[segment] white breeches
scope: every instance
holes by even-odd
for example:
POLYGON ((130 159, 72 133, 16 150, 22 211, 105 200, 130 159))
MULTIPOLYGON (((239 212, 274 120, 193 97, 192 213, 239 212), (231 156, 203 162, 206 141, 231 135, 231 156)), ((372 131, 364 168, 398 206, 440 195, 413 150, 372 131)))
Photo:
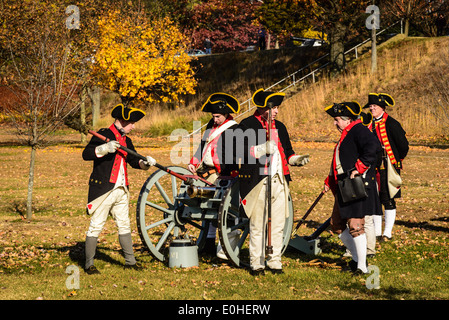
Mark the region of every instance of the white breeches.
MULTIPOLYGON (((283 241, 283 232, 286 218, 286 214, 285 210, 286 206, 286 201, 284 187, 285 181, 280 181, 279 176, 275 176, 272 180, 271 197, 272 201, 271 220, 271 244, 273 248, 273 254, 268 255, 267 262, 268 267, 272 269, 282 269, 281 256, 283 241)), ((266 230, 268 218, 267 207, 267 196, 266 185, 265 183, 260 192, 252 214, 250 220, 250 241, 249 245, 250 253, 250 266, 254 270, 260 269, 265 267, 265 248, 267 244, 266 235, 266 230)))
POLYGON ((102 230, 110 213, 117 226, 119 235, 131 233, 129 214, 129 194, 122 186, 111 191, 110 193, 92 215, 89 228, 87 232, 87 236, 92 237, 98 237, 102 230))

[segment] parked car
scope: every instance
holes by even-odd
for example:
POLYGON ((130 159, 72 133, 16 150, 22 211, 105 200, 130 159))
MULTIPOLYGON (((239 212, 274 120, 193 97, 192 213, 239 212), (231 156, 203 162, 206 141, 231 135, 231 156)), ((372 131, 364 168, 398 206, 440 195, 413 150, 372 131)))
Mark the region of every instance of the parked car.
POLYGON ((292 36, 287 42, 287 47, 292 47, 297 46, 304 47, 321 46, 326 44, 326 41, 325 41, 321 39, 305 38, 299 37, 294 37, 292 36))
POLYGON ((302 46, 321 46, 325 44, 325 41, 320 39, 300 39, 304 41, 303 42, 301 45, 302 46))
POLYGON ((187 51, 187 54, 190 56, 200 56, 205 55, 207 54, 203 51, 199 49, 191 49, 187 51))
POLYGON ((257 47, 254 45, 250 45, 251 46, 247 46, 245 49, 241 50, 242 52, 253 51, 257 50, 257 47))

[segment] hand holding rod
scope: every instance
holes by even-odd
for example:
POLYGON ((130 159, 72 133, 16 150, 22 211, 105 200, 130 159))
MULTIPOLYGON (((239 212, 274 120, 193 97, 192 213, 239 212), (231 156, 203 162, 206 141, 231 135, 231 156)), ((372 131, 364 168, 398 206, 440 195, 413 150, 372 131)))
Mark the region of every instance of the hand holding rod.
MULTIPOLYGON (((156 163, 154 166, 178 178, 185 182, 189 179, 189 178, 175 172, 174 172, 166 167, 156 163)), ((120 146, 120 149, 139 158, 144 161, 147 161, 146 157, 141 155, 134 151, 124 146, 120 146)), ((94 136, 107 143, 107 142, 111 141, 108 138, 92 130, 87 131, 94 136)), ((199 177, 202 181, 207 183, 209 185, 214 185, 209 182, 205 180, 204 180, 199 177)))

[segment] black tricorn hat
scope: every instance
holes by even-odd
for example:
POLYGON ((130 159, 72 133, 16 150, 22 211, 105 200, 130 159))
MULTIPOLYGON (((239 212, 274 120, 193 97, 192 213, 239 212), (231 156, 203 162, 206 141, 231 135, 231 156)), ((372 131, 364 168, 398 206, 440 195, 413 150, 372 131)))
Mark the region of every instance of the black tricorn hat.
POLYGON ((395 102, 393 98, 389 95, 385 93, 369 93, 368 98, 368 103, 363 107, 367 109, 370 105, 374 104, 379 106, 383 108, 386 108, 387 106, 391 106, 391 107, 395 105, 395 102))
POLYGON ((338 117, 344 116, 349 117, 353 119, 357 119, 360 114, 362 109, 360 105, 357 101, 353 101, 351 102, 347 102, 335 103, 325 108, 325 110, 330 116, 335 117, 340 116, 338 117))
POLYGON ((373 120, 373 116, 371 112, 365 113, 366 112, 361 112, 360 117, 363 124, 364 125, 368 127, 372 122, 373 120))
POLYGON ((262 89, 258 89, 253 95, 252 100, 255 105, 259 108, 264 108, 269 106, 272 107, 279 106, 282 102, 284 98, 285 94, 286 93, 265 91, 262 89))
POLYGON ((237 99, 230 95, 225 93, 215 93, 211 95, 203 105, 201 109, 204 112, 208 112, 221 114, 238 113, 240 110, 240 105, 237 99))
POLYGON ((115 119, 122 119, 127 121, 136 122, 143 118, 146 114, 145 112, 137 108, 131 107, 125 107, 123 104, 119 104, 113 108, 111 112, 111 116, 115 119))

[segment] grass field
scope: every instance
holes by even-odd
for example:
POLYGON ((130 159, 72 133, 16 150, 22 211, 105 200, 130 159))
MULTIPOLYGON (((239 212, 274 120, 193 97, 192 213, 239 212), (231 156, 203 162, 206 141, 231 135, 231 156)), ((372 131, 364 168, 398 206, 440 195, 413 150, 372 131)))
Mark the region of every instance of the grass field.
MULTIPOLYGON (((131 213, 134 247, 137 258, 147 267, 142 271, 129 271, 122 268, 124 260, 120 252, 116 227, 112 220, 108 220, 99 242, 96 264, 101 271, 101 275, 87 276, 81 265, 85 235, 90 221, 84 210, 87 197, 87 182, 92 165, 81 158, 82 146, 77 144, 59 144, 38 151, 34 195, 34 218, 30 221, 21 220, 21 215, 25 210, 30 150, 26 147, 0 146, 0 254, 0 299, 5 300, 112 300, 342 300, 396 300, 449 299, 449 170, 449 150, 412 147, 405 162, 403 196, 398 202, 398 213, 392 241, 379 244, 376 256, 367 262, 379 268, 380 289, 367 289, 367 276, 354 276, 342 270, 344 249, 336 236, 327 231, 322 234, 323 252, 320 256, 313 256, 290 250, 283 257, 285 274, 252 277, 245 269, 237 268, 218 259, 200 257, 199 267, 185 269, 168 267, 145 251, 138 235, 135 216, 137 200, 141 185, 153 171, 129 170, 131 185, 131 213), (70 275, 65 270, 72 265, 80 268, 79 290, 67 288, 66 281, 70 275)), ((333 143, 310 143, 296 142, 293 147, 298 154, 310 153, 311 161, 306 167, 292 169, 293 180, 291 187, 296 221, 303 216, 320 191, 329 167, 333 147, 333 143)), ((164 165, 170 165, 170 151, 174 144, 156 139, 140 138, 136 136, 134 140, 138 151, 145 155, 151 155, 164 165)), ((308 235, 329 217, 333 200, 331 194, 326 194, 300 229, 299 234, 308 235)))

